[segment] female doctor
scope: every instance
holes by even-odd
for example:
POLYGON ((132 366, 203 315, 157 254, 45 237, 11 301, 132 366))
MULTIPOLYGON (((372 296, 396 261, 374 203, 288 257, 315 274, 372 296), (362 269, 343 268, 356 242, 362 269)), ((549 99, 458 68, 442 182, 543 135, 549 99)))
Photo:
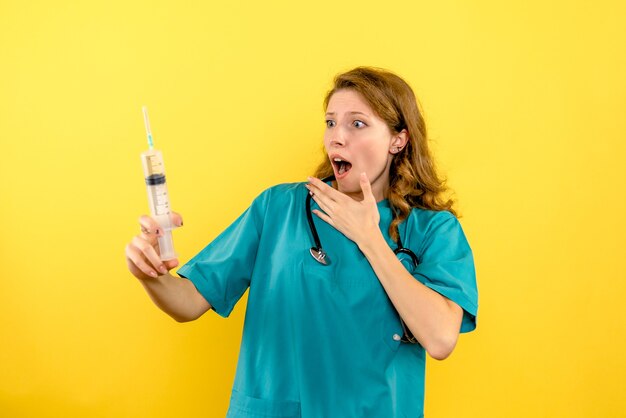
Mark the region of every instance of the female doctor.
MULTIPOLYGON (((177 271, 178 278, 168 272, 179 264, 177 260, 162 262, 158 255, 157 235, 163 234, 156 222, 147 216, 140 217, 141 231, 126 247, 127 265, 157 306, 179 322, 195 320, 210 309, 226 318, 245 291, 249 291, 241 348, 227 417, 423 417, 425 353, 441 361, 452 353, 460 333, 476 328, 477 294, 473 255, 450 202, 444 197, 445 183, 438 177, 428 143, 425 125, 412 89, 401 78, 385 70, 360 67, 337 76, 325 100, 325 159, 308 182, 276 185, 262 192, 235 222, 177 271)), ((173 224, 182 226, 182 217, 173 213, 173 224)))

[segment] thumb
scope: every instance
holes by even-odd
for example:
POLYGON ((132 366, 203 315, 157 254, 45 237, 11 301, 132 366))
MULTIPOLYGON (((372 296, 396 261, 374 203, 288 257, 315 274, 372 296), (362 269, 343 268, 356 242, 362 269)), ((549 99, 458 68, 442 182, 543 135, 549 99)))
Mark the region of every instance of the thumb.
POLYGON ((362 172, 360 176, 360 185, 363 192, 364 200, 375 200, 371 187, 371 185, 367 176, 365 172, 362 172))
POLYGON ((163 262, 163 263, 168 271, 178 266, 179 265, 179 261, 176 257, 176 259, 168 260, 163 262))
POLYGON ((179 213, 172 211, 170 214, 170 219, 171 225, 175 228, 182 227, 183 223, 183 221, 182 217, 179 213))

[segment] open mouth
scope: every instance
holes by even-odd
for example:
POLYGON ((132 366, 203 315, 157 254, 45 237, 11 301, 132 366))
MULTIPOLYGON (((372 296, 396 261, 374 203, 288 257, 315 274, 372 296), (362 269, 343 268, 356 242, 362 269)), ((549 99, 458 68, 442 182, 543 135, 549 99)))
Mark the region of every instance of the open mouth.
POLYGON ((351 163, 338 157, 332 159, 332 163, 335 169, 337 176, 342 176, 348 172, 352 167, 351 163))

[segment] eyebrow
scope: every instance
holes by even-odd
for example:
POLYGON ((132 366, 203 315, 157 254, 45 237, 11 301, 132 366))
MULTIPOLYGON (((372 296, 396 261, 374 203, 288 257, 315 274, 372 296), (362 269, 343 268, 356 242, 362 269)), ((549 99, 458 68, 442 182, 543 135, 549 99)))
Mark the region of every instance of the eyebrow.
MULTIPOLYGON (((358 114, 364 115, 365 116, 369 117, 371 116, 367 114, 362 112, 356 111, 352 111, 350 112, 346 112, 353 115, 358 114)), ((331 116, 335 115, 335 112, 328 112, 327 111, 326 116, 331 116)))

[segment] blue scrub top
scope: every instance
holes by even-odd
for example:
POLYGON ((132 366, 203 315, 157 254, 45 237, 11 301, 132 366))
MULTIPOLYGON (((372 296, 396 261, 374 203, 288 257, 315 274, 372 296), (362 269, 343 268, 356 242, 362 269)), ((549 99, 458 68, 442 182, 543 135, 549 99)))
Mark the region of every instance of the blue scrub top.
MULTIPOLYGON (((306 219, 305 202, 308 192, 303 183, 277 185, 265 190, 239 218, 212 242, 178 270, 178 274, 189 279, 220 316, 227 317, 246 289, 250 288, 238 364, 227 417, 301 417, 305 418, 336 417, 422 417, 424 400, 425 350, 418 344, 406 344, 396 340, 403 333, 399 317, 367 260, 355 243, 313 214, 314 221, 323 246, 332 262, 326 267, 315 261, 308 252, 314 241, 306 219)), ((477 290, 472 252, 458 221, 450 212, 414 209, 400 227, 402 243, 417 255, 420 263, 411 273, 417 280, 460 305, 464 309, 461 333, 476 328, 477 290)), ((387 233, 393 214, 387 199, 377 203, 380 214, 380 229, 392 249, 397 247, 387 233)))

